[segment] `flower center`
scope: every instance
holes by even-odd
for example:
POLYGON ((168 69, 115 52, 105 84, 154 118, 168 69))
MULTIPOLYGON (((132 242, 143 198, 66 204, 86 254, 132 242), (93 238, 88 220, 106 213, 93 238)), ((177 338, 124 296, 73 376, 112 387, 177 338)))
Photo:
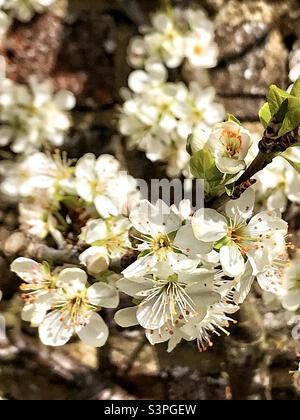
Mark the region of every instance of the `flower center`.
POLYGON ((161 317, 163 317, 164 324, 170 321, 173 326, 178 325, 179 322, 183 320, 188 320, 188 317, 196 316, 197 312, 194 303, 192 299, 185 290, 187 285, 185 283, 179 282, 177 275, 173 275, 166 280, 159 279, 147 297, 141 304, 142 305, 151 301, 153 305, 152 308, 153 320, 157 320, 161 317))
POLYGON ((65 323, 66 328, 72 328, 74 329, 79 328, 83 328, 87 323, 90 317, 91 312, 97 311, 100 309, 90 303, 86 296, 86 288, 83 291, 74 296, 67 298, 62 297, 62 301, 56 301, 53 305, 51 309, 54 310, 58 310, 61 314, 60 322, 65 323))
POLYGON ((163 234, 159 234, 159 235, 153 238, 152 239, 150 243, 150 249, 151 247, 153 253, 157 255, 159 259, 159 261, 163 261, 165 259, 168 252, 172 252, 172 243, 168 236, 168 235, 163 234))
POLYGON ((222 135, 221 140, 225 147, 227 156, 231 158, 238 157, 239 154, 241 150, 242 141, 241 136, 239 133, 226 129, 224 129, 222 135))
POLYGON ((203 54, 202 53, 203 51, 201 46, 200 45, 196 45, 194 48, 194 54, 199 56, 203 54))

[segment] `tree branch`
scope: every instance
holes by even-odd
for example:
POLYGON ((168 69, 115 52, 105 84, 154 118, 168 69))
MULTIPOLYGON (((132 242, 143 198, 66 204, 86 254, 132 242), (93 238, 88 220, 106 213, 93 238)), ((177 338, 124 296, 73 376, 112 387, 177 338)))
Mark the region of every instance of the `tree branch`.
POLYGON ((46 261, 54 263, 58 265, 69 264, 79 265, 79 253, 77 249, 73 247, 67 247, 63 249, 55 249, 39 242, 34 242, 34 239, 27 236, 22 232, 14 232, 6 238, 6 239, 0 247, 0 252, 4 254, 4 256, 11 258, 15 258, 19 256, 24 256, 41 262, 46 261))

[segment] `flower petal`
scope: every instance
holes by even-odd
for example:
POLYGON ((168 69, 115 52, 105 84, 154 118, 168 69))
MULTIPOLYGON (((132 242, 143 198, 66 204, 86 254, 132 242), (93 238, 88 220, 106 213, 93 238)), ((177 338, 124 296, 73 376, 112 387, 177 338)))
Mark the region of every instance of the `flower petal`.
POLYGON ((139 309, 135 306, 136 307, 131 307, 119 310, 115 315, 114 319, 116 323, 120 326, 124 328, 131 327, 139 324, 136 314, 137 314, 137 309, 139 309))
POLYGON ((52 346, 61 346, 65 344, 69 341, 72 336, 74 332, 73 328, 69 328, 69 318, 62 321, 61 316, 61 311, 54 311, 47 315, 43 322, 39 327, 39 335, 41 340, 45 345, 52 346))
POLYGON ((87 280, 87 274, 82 270, 78 268, 67 268, 60 272, 57 282, 57 287, 63 289, 71 296, 75 295, 82 292, 86 284, 87 280))
POLYGON ((87 297, 90 303, 98 307, 111 308, 116 308, 119 303, 119 295, 115 287, 105 283, 100 282, 95 284, 88 288, 87 293, 87 297))
POLYGON ((102 347, 106 342, 108 338, 109 332, 108 328, 106 324, 100 315, 96 313, 92 313, 90 318, 88 322, 85 327, 84 327, 79 331, 77 333, 80 339, 86 344, 93 347, 102 347))
POLYGON ((225 218, 220 214, 216 211, 212 209, 201 209, 196 212, 192 218, 192 226, 195 237, 199 240, 206 242, 212 242, 217 241, 225 237, 227 233, 227 223, 225 218))
POLYGON ((239 249, 235 244, 231 246, 223 246, 220 251, 220 261, 225 275, 232 277, 236 277, 240 275, 244 272, 245 266, 245 262, 243 257, 239 249))

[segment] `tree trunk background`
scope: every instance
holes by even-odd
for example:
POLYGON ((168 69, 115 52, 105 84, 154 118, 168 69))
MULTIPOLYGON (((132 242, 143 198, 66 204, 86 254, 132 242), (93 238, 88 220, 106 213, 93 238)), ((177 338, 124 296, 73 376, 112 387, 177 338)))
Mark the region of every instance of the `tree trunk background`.
MULTIPOLYGON (((297 368, 297 359, 300 354, 300 342, 293 340, 283 310, 264 306, 259 290, 253 292, 240 311, 237 325, 231 328, 231 336, 216 339, 214 347, 206 353, 199 353, 195 344, 187 343, 181 345, 171 354, 167 353, 164 345, 153 347, 148 344, 140 330, 134 329, 123 331, 112 322, 113 313, 107 312, 107 320, 112 328, 108 346, 98 351, 75 341, 62 348, 52 349, 44 347, 36 337, 36 332, 20 321, 21 303, 17 295, 18 281, 8 269, 13 258, 28 252, 28 242, 34 248, 40 244, 18 231, 18 218, 16 206, 0 196, 0 288, 4 293, 4 299, 0 306, 0 311, 5 314, 8 328, 6 340, 0 341, 0 398, 21 400, 40 399, 106 399, 154 399, 241 400, 300 399, 300 388, 297 379, 288 372, 297 368)), ((127 79, 130 69, 126 63, 126 47, 131 36, 137 33, 138 26, 148 21, 150 13, 163 3, 158 0, 70 0, 66 11, 62 0, 60 17, 50 13, 35 17, 29 24, 14 23, 1 53, 7 57, 9 78, 25 83, 30 75, 35 74, 42 79, 50 76, 57 88, 71 89, 77 96, 77 107, 73 114, 75 123, 64 147, 72 158, 79 157, 86 152, 115 154, 129 172, 134 176, 147 179, 164 177, 164 166, 151 164, 140 152, 128 151, 125 144, 116 134, 116 127, 120 88, 127 85, 127 79)), ((207 0, 189 1, 179 0, 172 3, 185 6, 194 3, 204 6, 208 13, 216 18, 216 35, 220 50, 220 60, 218 66, 210 72, 183 70, 184 79, 206 80, 214 86, 227 111, 235 115, 254 132, 260 130, 257 115, 269 85, 274 82, 285 89, 288 85, 288 59, 300 45, 300 3, 296 0, 207 0)), ((287 214, 295 241, 299 243, 299 208, 293 205, 287 214)))

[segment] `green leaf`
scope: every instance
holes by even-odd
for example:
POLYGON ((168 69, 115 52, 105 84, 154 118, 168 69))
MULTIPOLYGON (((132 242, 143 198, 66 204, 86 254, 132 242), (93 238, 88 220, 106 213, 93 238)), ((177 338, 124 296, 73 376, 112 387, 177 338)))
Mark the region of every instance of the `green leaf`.
POLYGON ((225 189, 226 194, 230 197, 232 196, 235 188, 235 184, 233 183, 234 184, 227 185, 224 187, 225 189))
POLYGON ((300 163, 293 162, 293 161, 289 159, 284 156, 282 156, 288 163, 289 161, 289 163, 298 173, 299 175, 300 173, 300 163))
POLYGON ((296 97, 300 97, 300 77, 294 84, 293 89, 292 87, 291 95, 295 96, 296 97))
POLYGON ((294 98, 296 97, 288 99, 287 111, 284 118, 282 125, 278 134, 279 137, 281 137, 299 127, 300 127, 300 98, 294 98))
POLYGON ((192 174, 195 178, 207 180, 208 182, 213 181, 222 180, 223 175, 216 167, 214 158, 210 150, 206 148, 197 152, 193 155, 190 161, 190 169, 192 174))
POLYGON ((271 85, 267 97, 267 101, 269 105, 270 110, 272 117, 277 114, 280 109, 281 106, 285 100, 290 98, 294 98, 292 95, 276 86, 277 85, 271 85))
POLYGON ((272 117, 269 104, 266 102, 259 111, 259 117, 261 122, 265 129, 267 127, 271 121, 272 117))
POLYGON ((241 125, 241 123, 233 114, 227 113, 227 121, 235 122, 236 123, 240 125, 241 125))
POLYGON ((49 263, 47 261, 43 261, 42 264, 44 271, 47 275, 50 275, 51 273, 51 269, 49 263))

